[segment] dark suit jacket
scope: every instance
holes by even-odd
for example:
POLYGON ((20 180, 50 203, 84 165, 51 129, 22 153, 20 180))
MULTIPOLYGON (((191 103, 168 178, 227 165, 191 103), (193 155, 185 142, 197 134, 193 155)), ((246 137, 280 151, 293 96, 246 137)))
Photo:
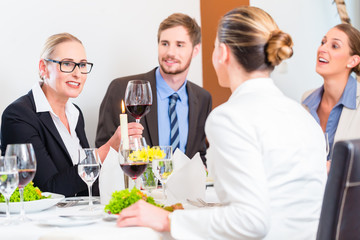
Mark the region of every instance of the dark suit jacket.
MULTIPOLYGON (((38 186, 40 190, 63 194, 66 196, 83 195, 87 195, 88 193, 86 184, 78 175, 77 165, 73 166, 71 158, 58 132, 49 112, 36 113, 36 109, 32 91, 26 95, 22 96, 6 108, 2 115, 1 132, 1 146, 2 154, 4 154, 6 149, 7 144, 18 143, 32 143, 35 152, 37 163, 36 173, 34 179, 34 185, 38 186)), ((89 146, 84 129, 84 120, 81 110, 75 105, 79 110, 80 114, 76 128, 77 135, 83 148, 88 148, 89 146)), ((99 195, 98 184, 96 181, 93 186, 93 191, 94 195, 99 195)))
MULTIPOLYGON (((147 73, 115 79, 111 83, 104 98, 100 107, 99 119, 96 138, 96 146, 100 146, 107 142, 114 133, 119 124, 119 115, 121 112, 121 100, 125 98, 125 92, 128 81, 137 79, 142 80, 146 80, 150 82, 152 90, 153 100, 152 106, 150 112, 141 119, 141 123, 144 127, 143 135, 150 146, 155 146, 159 145, 158 128, 158 119, 156 85, 155 69, 147 73)), ((206 119, 212 108, 212 99, 210 93, 204 89, 189 81, 188 80, 186 86, 189 99, 189 129, 185 155, 186 154, 190 159, 199 151, 205 165, 206 161, 205 156, 207 147, 204 129, 206 119)), ((134 118, 128 114, 130 121, 134 121, 134 118)))

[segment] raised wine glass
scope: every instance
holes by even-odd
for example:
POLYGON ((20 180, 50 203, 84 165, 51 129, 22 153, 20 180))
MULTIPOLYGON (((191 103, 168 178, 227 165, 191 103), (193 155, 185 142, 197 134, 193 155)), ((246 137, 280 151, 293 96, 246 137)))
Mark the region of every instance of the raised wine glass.
POLYGON ((6 204, 6 219, 3 221, 1 221, 0 225, 10 225, 16 223, 16 222, 11 220, 10 216, 9 205, 9 201, 12 194, 15 190, 18 185, 19 181, 19 177, 18 173, 16 157, 14 156, 3 156, 5 157, 0 157, 0 193, 4 196, 6 204))
POLYGON ((88 186, 89 198, 89 205, 87 208, 81 209, 84 210, 91 211, 95 210, 94 205, 93 207, 92 192, 92 186, 98 177, 100 172, 100 159, 98 151, 98 149, 94 148, 87 148, 83 149, 79 149, 78 174, 87 185, 88 186))
POLYGON ((19 221, 22 222, 27 222, 32 220, 28 219, 25 214, 24 203, 24 195, 23 197, 24 188, 29 182, 33 180, 36 170, 36 160, 35 153, 33 147, 31 143, 26 143, 22 144, 9 144, 6 149, 5 156, 16 156, 17 160, 17 165, 19 177, 19 183, 18 185, 20 196, 21 207, 19 221))
POLYGON ((157 179, 161 182, 163 189, 164 200, 164 204, 165 204, 167 200, 166 187, 166 183, 168 178, 172 173, 173 169, 172 154, 172 147, 170 146, 159 146, 160 150, 164 153, 162 157, 160 158, 154 158, 152 162, 152 169, 157 179))
POLYGON ((124 148, 123 140, 120 146, 119 153, 120 151, 119 158, 119 162, 122 169, 125 174, 134 180, 134 184, 136 187, 136 179, 141 176, 147 167, 148 161, 147 152, 146 154, 147 148, 145 138, 141 137, 139 138, 130 136, 129 139, 128 149, 124 148))
POLYGON ((148 81, 140 80, 132 80, 128 82, 127 87, 125 93, 125 104, 128 112, 135 118, 137 123, 139 123, 141 118, 149 112, 152 104, 152 92, 150 84, 148 81))

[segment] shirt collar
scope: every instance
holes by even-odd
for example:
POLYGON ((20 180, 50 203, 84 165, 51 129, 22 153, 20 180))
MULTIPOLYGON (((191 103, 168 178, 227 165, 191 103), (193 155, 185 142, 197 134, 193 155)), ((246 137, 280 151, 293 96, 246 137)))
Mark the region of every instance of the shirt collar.
MULTIPOLYGON (((158 93, 161 100, 163 100, 170 97, 175 92, 165 81, 160 73, 160 68, 159 68, 158 67, 155 73, 156 77, 156 85, 157 93, 158 93)), ((178 93, 180 102, 184 99, 186 99, 186 90, 187 78, 184 83, 176 93, 178 93)))
MULTIPOLYGON (((55 116, 57 116, 53 111, 41 87, 43 84, 42 82, 38 82, 33 86, 32 91, 36 108, 36 113, 43 112, 49 112, 55 116)), ((75 119, 77 119, 79 113, 76 107, 69 101, 68 100, 65 106, 65 112, 75 119)))
MULTIPOLYGON (((342 105, 350 109, 356 109, 356 97, 357 83, 355 78, 351 76, 349 76, 348 80, 343 93, 337 104, 334 106, 342 105)), ((320 103, 324 90, 324 86, 322 85, 321 87, 317 89, 306 98, 302 103, 308 107, 310 111, 314 110, 316 111, 320 103)))

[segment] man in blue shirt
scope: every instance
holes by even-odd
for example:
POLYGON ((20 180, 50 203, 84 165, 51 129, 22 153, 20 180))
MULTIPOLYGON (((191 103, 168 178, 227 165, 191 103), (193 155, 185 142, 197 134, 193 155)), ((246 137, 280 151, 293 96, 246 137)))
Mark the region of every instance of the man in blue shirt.
MULTIPOLYGON (((121 100, 125 98, 125 92, 128 81, 133 80, 146 80, 150 82, 152 90, 153 100, 152 106, 150 112, 142 118, 140 123, 144 126, 144 130, 143 135, 150 146, 158 146, 171 145, 175 148, 180 148, 190 159, 199 151, 205 165, 206 162, 205 156, 207 148, 204 128, 206 119, 212 108, 212 100, 209 92, 193 83, 187 80, 187 76, 191 61, 200 51, 201 33, 200 27, 195 20, 184 14, 177 13, 171 15, 160 24, 158 31, 158 56, 159 66, 147 73, 115 79, 110 85, 100 107, 99 120, 96 139, 96 146, 99 146, 106 142, 113 134, 119 125, 119 115, 121 112, 120 106, 121 100)), ((134 120, 130 115, 128 120, 134 120)))

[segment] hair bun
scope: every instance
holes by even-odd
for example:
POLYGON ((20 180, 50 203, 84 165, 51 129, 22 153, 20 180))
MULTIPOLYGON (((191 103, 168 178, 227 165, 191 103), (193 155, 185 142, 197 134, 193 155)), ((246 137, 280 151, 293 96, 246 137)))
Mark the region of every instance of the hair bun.
POLYGON ((268 41, 266 51, 267 55, 267 59, 272 66, 276 66, 280 64, 283 60, 285 60, 289 58, 293 55, 293 50, 292 48, 293 44, 291 36, 289 34, 285 33, 280 30, 276 30, 272 32, 268 41))

